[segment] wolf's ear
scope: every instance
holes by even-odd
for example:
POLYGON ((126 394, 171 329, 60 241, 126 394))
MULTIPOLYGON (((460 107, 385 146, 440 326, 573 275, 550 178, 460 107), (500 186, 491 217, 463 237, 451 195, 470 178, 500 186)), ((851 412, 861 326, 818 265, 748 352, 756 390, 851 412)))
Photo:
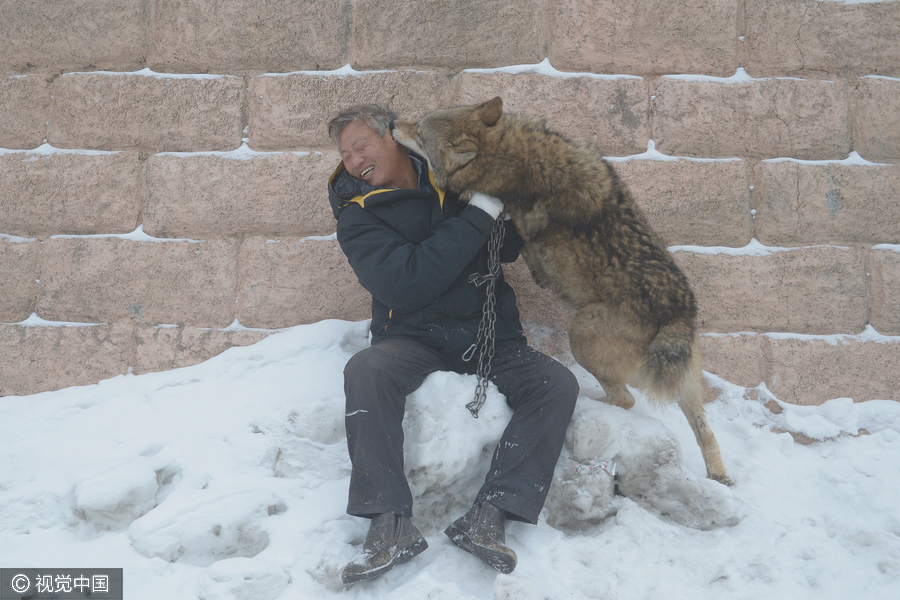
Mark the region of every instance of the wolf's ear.
POLYGON ((498 122, 502 115, 502 100, 500 97, 496 97, 491 100, 477 106, 475 109, 476 114, 479 118, 486 126, 491 127, 495 125, 498 122))

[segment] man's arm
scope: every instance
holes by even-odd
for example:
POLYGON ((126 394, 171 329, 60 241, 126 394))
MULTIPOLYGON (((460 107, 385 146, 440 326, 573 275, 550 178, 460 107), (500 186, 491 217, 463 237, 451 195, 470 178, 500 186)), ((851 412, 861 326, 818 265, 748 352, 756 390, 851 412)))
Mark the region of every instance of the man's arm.
POLYGON ((417 245, 409 242, 367 209, 350 205, 344 210, 338 222, 338 240, 361 284, 381 303, 399 312, 410 312, 420 309, 436 299, 445 291, 471 261, 487 240, 494 223, 493 219, 483 210, 473 206, 464 208, 458 217, 450 218, 438 227, 433 236, 417 245))

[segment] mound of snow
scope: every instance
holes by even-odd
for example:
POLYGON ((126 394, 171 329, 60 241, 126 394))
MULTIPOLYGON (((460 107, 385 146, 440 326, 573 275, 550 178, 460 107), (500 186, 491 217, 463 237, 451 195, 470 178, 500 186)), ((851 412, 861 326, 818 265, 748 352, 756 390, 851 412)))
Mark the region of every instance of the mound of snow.
POLYGON ((441 531, 474 500, 511 411, 493 386, 478 420, 464 406, 474 397, 475 377, 435 372, 407 401, 404 456, 414 499, 414 521, 427 538, 429 550, 378 579, 347 588, 340 582, 340 568, 355 556, 366 535, 368 521, 345 514, 350 467, 344 436, 343 367, 353 354, 368 345, 367 322, 325 321, 276 333, 251 347, 233 348, 200 365, 161 373, 117 377, 98 384, 23 397, 0 397, 0 564, 42 567, 123 567, 131 599, 213 600, 315 598, 451 598, 455 600, 616 597, 622 600, 754 597, 794 600, 798 598, 895 597, 900 583, 900 402, 831 400, 816 408, 780 404, 763 385, 750 390, 708 377, 723 392, 705 408, 734 488, 709 481, 692 432, 678 407, 654 408, 641 395, 630 412, 590 399, 602 395, 595 382, 585 383, 540 523, 507 523, 507 540, 520 557, 515 572, 503 576, 453 545, 441 531), (603 467, 607 460, 617 464, 617 480, 603 467))

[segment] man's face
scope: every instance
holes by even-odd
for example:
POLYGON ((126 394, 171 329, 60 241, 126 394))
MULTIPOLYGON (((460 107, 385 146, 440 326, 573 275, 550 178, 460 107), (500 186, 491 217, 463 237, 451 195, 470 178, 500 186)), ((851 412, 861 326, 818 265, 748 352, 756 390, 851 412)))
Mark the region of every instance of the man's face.
POLYGON ((403 177, 410 168, 410 163, 405 149, 396 142, 388 129, 382 137, 362 119, 357 119, 344 127, 339 140, 339 149, 343 163, 350 175, 362 179, 374 187, 402 187, 403 177))

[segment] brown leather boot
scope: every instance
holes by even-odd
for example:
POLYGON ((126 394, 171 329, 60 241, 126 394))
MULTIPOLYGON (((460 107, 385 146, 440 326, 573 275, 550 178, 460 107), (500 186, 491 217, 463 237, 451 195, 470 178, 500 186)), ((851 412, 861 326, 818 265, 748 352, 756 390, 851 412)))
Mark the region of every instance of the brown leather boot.
POLYGON ((423 551, 428 547, 427 541, 412 523, 409 518, 391 513, 384 513, 372 519, 362 552, 343 568, 341 576, 344 585, 377 577, 385 573, 398 564, 404 563, 423 551))
POLYGON ((502 510, 487 502, 480 505, 475 505, 463 516, 452 523, 445 532, 456 545, 473 554, 500 572, 506 574, 510 573, 514 570, 517 563, 517 557, 514 551, 505 545, 505 515, 502 510))

